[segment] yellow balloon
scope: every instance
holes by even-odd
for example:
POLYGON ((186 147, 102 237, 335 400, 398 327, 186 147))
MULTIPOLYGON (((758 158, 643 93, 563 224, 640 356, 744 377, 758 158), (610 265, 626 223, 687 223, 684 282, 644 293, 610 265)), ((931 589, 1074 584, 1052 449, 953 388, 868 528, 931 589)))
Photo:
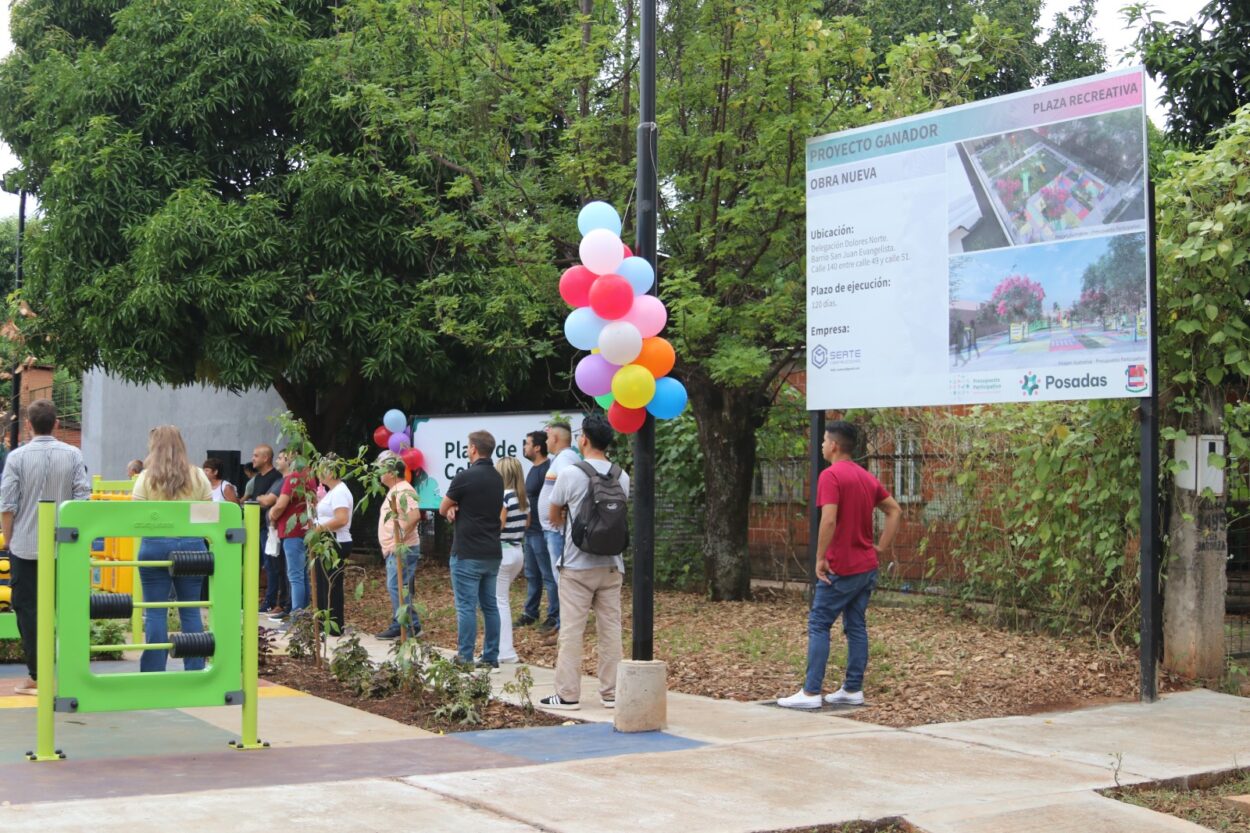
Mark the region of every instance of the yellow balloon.
POLYGON ((623 367, 614 374, 612 381, 612 392, 616 402, 623 407, 636 409, 645 407, 654 396, 656 386, 655 379, 645 367, 634 363, 623 367))

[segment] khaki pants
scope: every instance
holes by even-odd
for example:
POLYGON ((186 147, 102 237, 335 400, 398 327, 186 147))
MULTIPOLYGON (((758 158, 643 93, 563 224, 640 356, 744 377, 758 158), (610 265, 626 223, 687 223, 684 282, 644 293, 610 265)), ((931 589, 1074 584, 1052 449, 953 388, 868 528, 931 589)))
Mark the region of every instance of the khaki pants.
POLYGON ((589 612, 593 609, 596 617, 599 694, 606 699, 614 700, 617 669, 622 657, 621 630, 621 598, 622 574, 611 566, 582 570, 560 569, 559 574, 560 625, 554 689, 562 700, 580 701, 583 642, 589 612))

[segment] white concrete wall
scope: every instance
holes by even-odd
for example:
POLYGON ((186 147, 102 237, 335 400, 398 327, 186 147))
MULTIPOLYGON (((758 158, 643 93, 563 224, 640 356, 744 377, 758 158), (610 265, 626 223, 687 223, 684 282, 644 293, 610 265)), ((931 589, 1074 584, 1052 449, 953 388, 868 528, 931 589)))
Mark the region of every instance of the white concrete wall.
POLYGON ((123 479, 128 460, 146 457, 148 431, 156 425, 173 424, 181 428, 192 463, 200 464, 209 449, 239 449, 242 463, 250 461, 252 448, 261 443, 279 446, 279 429, 267 418, 286 409, 282 400, 272 389, 250 391, 241 395, 205 386, 172 387, 132 385, 94 369, 83 377, 82 449, 89 474, 98 474, 107 479, 123 479))

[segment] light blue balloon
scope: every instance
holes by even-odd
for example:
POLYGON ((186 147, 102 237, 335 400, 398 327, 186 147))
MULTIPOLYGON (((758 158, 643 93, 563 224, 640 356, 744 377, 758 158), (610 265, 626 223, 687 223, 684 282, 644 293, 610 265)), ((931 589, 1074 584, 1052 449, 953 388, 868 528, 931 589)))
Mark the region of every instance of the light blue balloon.
POLYGON ((670 377, 663 377, 656 380, 656 387, 653 397, 646 407, 649 412, 658 419, 671 419, 680 415, 687 405, 687 393, 682 382, 670 377))
POLYGON ((566 338, 572 346, 580 350, 591 350, 598 346, 600 332, 608 322, 598 316, 588 306, 575 309, 567 316, 564 327, 566 338))
POLYGON ((635 295, 647 294, 654 282, 655 274, 649 262, 644 257, 632 256, 623 261, 615 272, 628 280, 635 295))
POLYGON ((605 202, 599 201, 594 201, 585 205, 578 214, 578 229, 583 236, 595 229, 606 229, 619 236, 622 229, 622 222, 620 216, 612 206, 605 202))
POLYGON ((407 420, 405 414, 401 411, 397 409, 390 409, 385 414, 383 418, 383 425, 394 434, 403 431, 407 420))

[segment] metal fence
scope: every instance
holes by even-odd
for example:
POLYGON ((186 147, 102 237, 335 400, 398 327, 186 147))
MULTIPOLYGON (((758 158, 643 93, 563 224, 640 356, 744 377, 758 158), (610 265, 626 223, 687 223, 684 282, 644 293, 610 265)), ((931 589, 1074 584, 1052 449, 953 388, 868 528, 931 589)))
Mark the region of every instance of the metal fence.
MULTIPOLYGON (((971 497, 956 483, 954 461, 968 444, 956 420, 935 421, 867 430, 860 460, 898 500, 903 510, 903 522, 888 561, 883 562, 880 582, 883 587, 910 592, 948 592, 962 580, 960 566, 949 555, 959 535, 958 520, 974 510, 971 497)), ((753 491, 750 532, 753 576, 758 579, 800 583, 808 581, 808 459, 794 458, 759 462, 753 491)), ((1226 654, 1232 659, 1250 659, 1250 462, 1236 468, 1230 478, 1226 615, 1226 654)), ((1007 464, 978 474, 979 485, 988 488, 1014 488, 1007 464)))

